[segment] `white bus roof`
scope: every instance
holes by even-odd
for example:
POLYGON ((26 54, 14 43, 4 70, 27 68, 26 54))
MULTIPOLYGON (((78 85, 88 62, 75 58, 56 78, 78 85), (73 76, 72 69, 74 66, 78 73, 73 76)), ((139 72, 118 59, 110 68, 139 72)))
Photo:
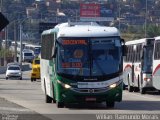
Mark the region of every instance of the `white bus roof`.
POLYGON ((33 53, 33 51, 29 49, 23 49, 23 51, 21 52, 26 53, 33 53))
POLYGON ((155 37, 155 40, 160 40, 160 36, 156 36, 158 37, 155 37))
POLYGON ((125 42, 125 45, 130 45, 142 43, 145 43, 147 39, 154 39, 152 38, 145 38, 141 39, 133 40, 125 42))
MULTIPOLYGON (((120 36, 120 34, 117 28, 113 27, 108 27, 102 26, 95 24, 89 24, 91 25, 85 24, 71 25, 68 23, 62 23, 64 24, 60 24, 54 27, 59 30, 57 37, 100 37, 115 36, 120 36)), ((55 30, 53 29, 49 29, 51 30, 44 31, 43 34, 48 34, 55 30)))

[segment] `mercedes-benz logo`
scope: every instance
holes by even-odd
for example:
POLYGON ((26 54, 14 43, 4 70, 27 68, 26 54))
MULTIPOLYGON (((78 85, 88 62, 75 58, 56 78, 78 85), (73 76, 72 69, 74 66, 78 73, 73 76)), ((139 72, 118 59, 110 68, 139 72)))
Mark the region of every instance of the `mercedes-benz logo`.
POLYGON ((89 89, 89 91, 90 93, 94 93, 94 89, 89 89))

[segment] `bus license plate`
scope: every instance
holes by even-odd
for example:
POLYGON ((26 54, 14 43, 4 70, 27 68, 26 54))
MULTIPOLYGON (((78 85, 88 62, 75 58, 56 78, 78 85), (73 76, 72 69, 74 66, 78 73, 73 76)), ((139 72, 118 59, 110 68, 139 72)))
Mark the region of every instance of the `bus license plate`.
POLYGON ((88 101, 96 101, 96 98, 86 97, 85 100, 88 101))

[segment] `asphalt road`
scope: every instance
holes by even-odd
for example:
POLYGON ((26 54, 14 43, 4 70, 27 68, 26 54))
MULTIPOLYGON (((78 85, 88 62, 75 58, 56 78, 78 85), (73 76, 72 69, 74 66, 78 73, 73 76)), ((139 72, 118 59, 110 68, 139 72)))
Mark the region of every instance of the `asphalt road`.
MULTIPOLYGON (((160 95, 156 92, 148 92, 147 94, 143 95, 139 93, 129 93, 127 90, 123 91, 123 101, 121 102, 117 102, 114 109, 110 109, 106 108, 104 103, 98 104, 89 103, 81 105, 76 105, 78 104, 71 105, 65 108, 57 108, 55 104, 52 103, 50 104, 45 103, 44 97, 44 93, 42 92, 40 84, 40 80, 39 80, 35 82, 31 82, 29 77, 30 73, 30 71, 28 71, 23 73, 23 80, 5 80, 4 74, 0 76, 0 98, 1 96, 0 102, 0 113, 2 113, 1 111, 8 113, 6 111, 12 110, 19 113, 24 112, 24 114, 42 114, 42 115, 52 119, 56 119, 57 120, 57 118, 62 119, 68 120, 72 118, 78 120, 86 118, 87 120, 90 119, 98 119, 97 115, 107 115, 107 117, 105 116, 105 119, 115 119, 113 118, 118 119, 119 117, 112 116, 112 114, 116 115, 123 114, 136 114, 140 115, 145 114, 156 114, 160 115, 160 95), (1 105, 2 101, 6 101, 6 105, 13 109, 8 109, 5 107, 1 105), (9 103, 15 104, 16 105, 9 105, 8 106, 8 102, 9 103)), ((160 119, 160 116, 156 117, 154 117, 160 119)))

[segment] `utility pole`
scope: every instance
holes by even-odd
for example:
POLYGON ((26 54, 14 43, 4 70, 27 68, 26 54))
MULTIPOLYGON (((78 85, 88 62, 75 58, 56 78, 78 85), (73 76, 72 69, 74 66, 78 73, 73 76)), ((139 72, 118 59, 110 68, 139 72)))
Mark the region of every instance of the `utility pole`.
POLYGON ((146 0, 146 7, 145 11, 146 9, 145 14, 145 39, 147 36, 147 16, 148 14, 147 13, 148 9, 147 11, 148 7, 147 9, 148 5, 148 0, 146 0))
POLYGON ((3 0, 0 1, 1 2, 0 5, 0 12, 2 12, 3 0))
POLYGON ((22 23, 20 21, 20 65, 22 68, 22 23))
POLYGON ((16 32, 17 34, 16 29, 16 20, 14 23, 14 38, 15 44, 14 48, 15 46, 14 51, 15 51, 14 54, 15 52, 14 57, 14 62, 17 62, 17 41, 16 32))
POLYGON ((4 59, 4 66, 8 65, 7 64, 7 45, 8 33, 8 28, 6 26, 5 31, 5 46, 4 59))
MULTIPOLYGON (((3 5, 2 0, 0 2, 0 11, 2 14, 2 3, 3 5)), ((0 50, 2 47, 2 36, 1 34, 0 41, 0 50)))
POLYGON ((121 25, 120 21, 121 23, 120 18, 120 10, 121 12, 120 5, 120 1, 118 2, 119 6, 118 4, 119 14, 119 32, 120 30, 120 23, 121 25))

